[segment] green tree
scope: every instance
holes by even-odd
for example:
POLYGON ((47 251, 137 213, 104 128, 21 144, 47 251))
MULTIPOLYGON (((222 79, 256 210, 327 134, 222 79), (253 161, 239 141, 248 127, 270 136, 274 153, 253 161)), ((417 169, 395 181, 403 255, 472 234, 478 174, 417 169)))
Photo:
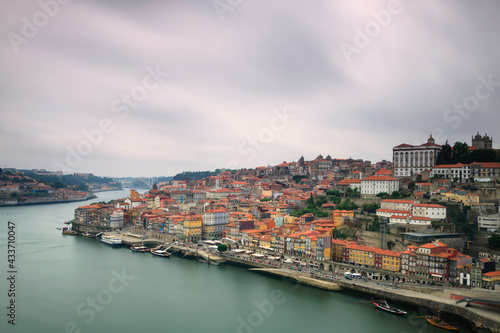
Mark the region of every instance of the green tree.
POLYGON ((355 187, 349 195, 349 197, 354 198, 358 198, 362 195, 359 192, 359 190, 356 186, 356 189, 355 187))
POLYGON ((329 190, 325 193, 329 196, 340 197, 341 195, 341 193, 337 190, 329 190))
POLYGON ((318 208, 322 207, 322 205, 328 202, 328 200, 326 196, 319 196, 321 197, 317 197, 315 204, 318 208))
POLYGON ((395 199, 399 199, 401 196, 401 194, 397 191, 393 191, 391 195, 391 197, 395 199))
POLYGON ((452 149, 450 145, 449 146, 448 141, 446 141, 446 142, 442 147, 441 151, 439 152, 436 160, 436 164, 439 165, 444 164, 448 164, 452 163, 452 149))
POLYGON ((410 181, 408 184, 408 189, 411 191, 413 191, 415 187, 416 183, 414 181, 410 181))
POLYGON ((338 229, 333 229, 331 235, 333 239, 343 239, 347 238, 347 237, 346 233, 338 229))
POLYGON ((292 175, 292 180, 296 183, 298 184, 302 179, 307 179, 307 176, 295 175, 293 177, 292 175))
POLYGON ((368 229, 368 231, 372 231, 376 232, 380 231, 380 223, 378 217, 379 216, 375 216, 375 217, 368 229))
POLYGON ((224 244, 219 244, 217 248, 219 252, 224 252, 228 250, 228 245, 224 244))
POLYGON ((470 163, 469 146, 464 142, 455 142, 452 153, 452 163, 462 163, 466 164, 470 163))
POLYGON ((496 234, 492 234, 488 239, 488 243, 489 247, 496 248, 500 248, 500 235, 496 234))
POLYGON ((496 151, 492 149, 477 149, 470 152, 470 161, 473 162, 500 162, 500 154, 496 151))
POLYGON ((311 193, 309 198, 306 201, 306 205, 314 205, 315 203, 312 193, 311 193))
POLYGON ((379 205, 375 203, 375 204, 364 203, 362 207, 362 210, 368 213, 375 213, 378 208, 379 210, 379 205))

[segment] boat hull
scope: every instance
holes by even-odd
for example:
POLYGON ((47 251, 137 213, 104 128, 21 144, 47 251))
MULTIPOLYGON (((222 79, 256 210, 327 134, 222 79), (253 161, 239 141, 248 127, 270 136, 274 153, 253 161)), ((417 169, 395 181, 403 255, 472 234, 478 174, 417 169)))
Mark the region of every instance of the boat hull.
POLYGON ((373 304, 379 309, 393 314, 400 315, 405 315, 408 313, 406 312, 401 310, 390 306, 387 306, 386 304, 374 302, 372 300, 372 304, 373 304))
POLYGON ((166 252, 152 251, 151 253, 156 256, 168 258, 171 256, 171 253, 166 252))
POLYGON ((448 330, 456 330, 459 328, 450 325, 443 322, 439 319, 435 317, 431 317, 433 318, 425 318, 428 322, 429 324, 448 330))
POLYGON ((119 239, 113 239, 101 238, 101 242, 107 245, 114 247, 121 247, 122 245, 122 241, 119 239))

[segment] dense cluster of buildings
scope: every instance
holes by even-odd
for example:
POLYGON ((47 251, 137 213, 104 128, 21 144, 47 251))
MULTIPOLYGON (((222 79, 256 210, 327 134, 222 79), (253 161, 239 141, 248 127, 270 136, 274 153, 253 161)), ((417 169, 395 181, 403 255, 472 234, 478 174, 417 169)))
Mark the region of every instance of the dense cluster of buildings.
MULTIPOLYGON (((362 240, 336 239, 332 236, 347 227, 358 228, 357 219, 367 216, 361 208, 353 210, 339 209, 339 202, 334 203, 325 197, 335 191, 341 198, 343 204, 348 199, 356 200, 360 207, 365 202, 379 206, 371 217, 405 229, 434 231, 434 222, 447 221, 447 204, 459 204, 476 208, 496 208, 493 202, 482 202, 478 194, 457 187, 457 180, 469 181, 471 177, 496 180, 500 163, 473 163, 469 165, 435 165, 441 147, 431 136, 426 143, 416 146, 401 144, 393 148, 393 162, 383 161, 374 164, 358 159, 337 159, 320 156, 308 162, 302 157, 296 162, 285 162, 272 166, 221 172, 216 175, 196 180, 175 180, 155 185, 153 189, 142 195, 132 190, 129 197, 108 205, 96 204, 79 207, 75 212, 74 225, 79 228, 114 229, 128 225, 141 232, 165 239, 174 239, 189 243, 203 240, 226 239, 231 242, 280 255, 304 258, 316 262, 341 262, 402 275, 411 280, 434 281, 470 285, 478 283, 478 262, 474 263, 472 258, 439 242, 413 245, 399 252, 365 245, 362 240), (319 198, 323 198, 321 206, 317 207, 326 217, 313 215, 311 205, 319 198), (384 196, 406 192, 405 199, 383 199, 384 196), (409 182, 414 182, 414 190, 409 188, 409 182), (310 211, 296 214, 305 208, 310 211)), ((490 231, 500 229, 500 216, 479 214, 479 228, 490 231)), ((481 276, 491 268, 486 266, 481 269, 481 276)))

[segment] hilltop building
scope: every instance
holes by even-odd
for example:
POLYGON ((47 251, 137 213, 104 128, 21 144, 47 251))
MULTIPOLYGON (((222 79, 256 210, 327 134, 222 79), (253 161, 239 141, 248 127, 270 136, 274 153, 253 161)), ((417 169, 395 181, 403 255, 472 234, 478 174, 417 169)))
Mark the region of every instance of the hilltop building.
POLYGON ((431 134, 426 143, 416 146, 404 143, 394 147, 393 150, 393 163, 394 177, 403 178, 408 178, 413 175, 411 174, 420 173, 427 169, 433 168, 436 164, 437 156, 441 149, 441 145, 436 144, 434 139, 431 134))
POLYGON ((490 138, 486 133, 484 136, 481 136, 478 131, 478 133, 474 136, 472 138, 472 143, 471 147, 475 147, 477 149, 493 149, 492 140, 494 138, 490 138))

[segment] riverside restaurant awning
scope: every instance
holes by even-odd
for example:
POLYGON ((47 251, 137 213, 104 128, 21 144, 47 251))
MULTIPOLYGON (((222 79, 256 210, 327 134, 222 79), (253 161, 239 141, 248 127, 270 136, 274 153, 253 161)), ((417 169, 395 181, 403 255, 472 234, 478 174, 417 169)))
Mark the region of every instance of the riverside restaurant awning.
POLYGON ((255 254, 251 254, 255 257, 261 258, 265 256, 264 255, 256 253, 253 253, 255 254))

